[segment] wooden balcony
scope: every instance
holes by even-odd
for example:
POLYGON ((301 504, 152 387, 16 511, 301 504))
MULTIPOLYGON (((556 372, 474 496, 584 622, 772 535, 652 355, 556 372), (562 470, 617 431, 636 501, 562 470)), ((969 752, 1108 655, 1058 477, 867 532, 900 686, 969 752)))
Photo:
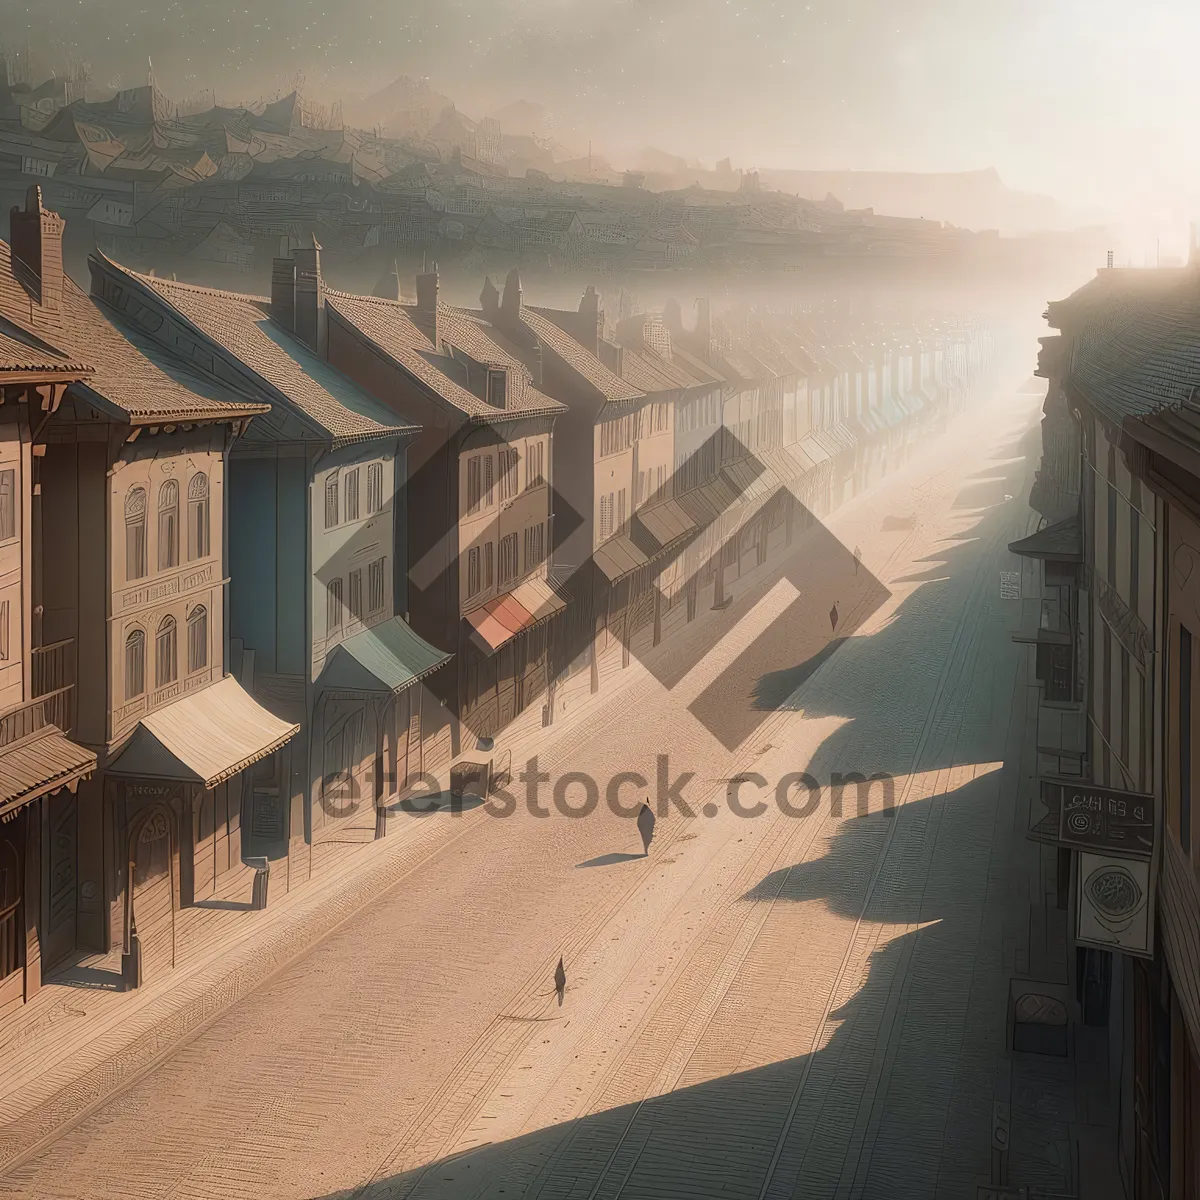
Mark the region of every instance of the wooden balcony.
POLYGON ((72 732, 74 715, 75 645, 73 638, 36 649, 31 653, 31 699, 0 712, 0 750, 39 733, 51 725, 68 736, 72 732))

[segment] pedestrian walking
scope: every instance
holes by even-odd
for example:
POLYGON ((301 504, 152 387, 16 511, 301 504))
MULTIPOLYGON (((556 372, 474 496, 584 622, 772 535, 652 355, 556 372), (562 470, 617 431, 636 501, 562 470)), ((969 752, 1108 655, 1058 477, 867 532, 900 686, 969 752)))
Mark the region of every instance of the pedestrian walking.
POLYGON ((839 619, 838 602, 835 601, 833 606, 830 611, 829 616, 831 624, 832 633, 836 635, 836 631, 839 619))
POLYGON ((854 570, 855 574, 857 576, 862 555, 861 549, 856 546, 853 553, 854 563, 854 570))
POLYGON ((559 1007, 563 1005, 566 983, 566 978, 564 964, 562 956, 561 956, 556 968, 554 976, 555 991, 557 995, 559 1007))
POLYGON ((655 815, 648 803, 644 802, 637 817, 637 827, 643 843, 643 855, 648 857, 648 851, 653 837, 656 820, 655 815))

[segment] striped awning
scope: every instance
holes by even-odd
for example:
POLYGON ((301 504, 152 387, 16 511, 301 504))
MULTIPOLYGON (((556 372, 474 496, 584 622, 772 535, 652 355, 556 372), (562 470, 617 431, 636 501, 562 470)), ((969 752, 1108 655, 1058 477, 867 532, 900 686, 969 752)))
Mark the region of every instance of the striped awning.
POLYGON ((809 433, 802 438, 798 445, 803 454, 813 462, 814 466, 829 460, 832 456, 826 445, 813 433, 809 433))
POLYGON ((637 510, 636 520, 655 542, 656 553, 664 553, 686 538, 694 534, 697 529, 696 523, 675 499, 669 499, 637 510))
POLYGON ((494 598, 466 615, 465 619, 472 628, 472 639, 487 653, 492 653, 516 636, 531 629, 554 616, 566 607, 567 600, 542 577, 529 577, 511 591, 494 598))
POLYGON ((419 681, 444 664, 452 656, 424 642, 400 616, 394 616, 339 643, 329 654, 318 681, 318 689, 397 693, 419 681))

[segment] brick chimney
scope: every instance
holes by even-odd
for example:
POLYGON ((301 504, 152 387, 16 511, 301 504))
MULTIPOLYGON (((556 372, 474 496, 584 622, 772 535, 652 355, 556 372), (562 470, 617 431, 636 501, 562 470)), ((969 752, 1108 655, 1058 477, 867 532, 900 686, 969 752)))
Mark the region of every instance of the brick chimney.
POLYGON ((313 351, 323 357, 325 352, 325 320, 324 289, 320 263, 320 245, 313 236, 311 240, 311 245, 295 249, 292 255, 295 265, 295 291, 294 332, 313 351))
POLYGON ((593 285, 588 285, 580 302, 579 309, 579 335, 577 340, 594 356, 598 356, 603 324, 603 316, 599 295, 593 285))
POLYGON ((437 347, 438 344, 438 321, 437 317, 439 284, 437 264, 433 263, 430 270, 416 276, 416 303, 412 314, 414 322, 437 347))
POLYGON ((273 259, 272 270, 270 315, 278 323, 290 331, 295 330, 295 301, 296 263, 292 257, 277 257, 273 259))
POLYGON ((486 320, 494 322, 499 315, 501 302, 500 294, 488 276, 485 279, 480 296, 481 309, 486 320))
POLYGON ((15 206, 11 209, 9 237, 14 264, 14 273, 33 294, 38 304, 47 311, 57 311, 61 306, 64 284, 62 244, 65 221, 57 214, 43 208, 41 188, 32 184, 27 191, 24 210, 15 206))

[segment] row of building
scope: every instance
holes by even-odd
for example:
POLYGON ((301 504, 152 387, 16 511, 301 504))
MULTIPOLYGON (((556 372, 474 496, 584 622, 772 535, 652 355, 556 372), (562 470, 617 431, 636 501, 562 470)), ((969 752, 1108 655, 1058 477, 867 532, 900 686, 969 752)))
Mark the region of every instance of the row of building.
POLYGON ((498 289, 485 282, 478 310, 445 303, 435 270, 416 278, 416 303, 401 302, 394 272, 368 297, 327 288, 316 242, 275 261, 270 297, 253 297, 142 274, 95 254, 88 294, 62 271, 63 219, 46 209, 36 186, 10 217, 10 245, 0 244, 0 689, 0 1022, 37 989, 42 972, 83 953, 121 952, 130 983, 173 964, 181 911, 227 893, 252 857, 273 863, 273 888, 298 886, 348 847, 386 833, 386 815, 415 788, 450 790, 456 763, 485 761, 611 684, 615 674, 727 600, 735 581, 778 560, 801 530, 905 458, 912 442, 967 400, 991 361, 986 328, 862 329, 852 338, 783 313, 742 314, 736 338, 701 303, 690 327, 677 308, 609 321, 594 287, 569 311, 526 305, 515 272, 498 289))
POLYGON ((1200 824, 1194 820, 1200 704, 1200 285, 1200 264, 1170 269, 1113 268, 1111 264, 1068 298, 1051 304, 1045 316, 1057 334, 1043 338, 1038 373, 1050 380, 1042 424, 1043 453, 1030 498, 1043 527, 1010 548, 1036 563, 1041 593, 1035 654, 1039 693, 1035 777, 1030 779, 1029 835, 1047 845, 1050 886, 1074 948, 1065 995, 1042 1012, 1055 1012, 1064 1035, 1072 1003, 1082 1024, 1107 1030, 1125 1193, 1137 1200, 1200 1196, 1200 824))

